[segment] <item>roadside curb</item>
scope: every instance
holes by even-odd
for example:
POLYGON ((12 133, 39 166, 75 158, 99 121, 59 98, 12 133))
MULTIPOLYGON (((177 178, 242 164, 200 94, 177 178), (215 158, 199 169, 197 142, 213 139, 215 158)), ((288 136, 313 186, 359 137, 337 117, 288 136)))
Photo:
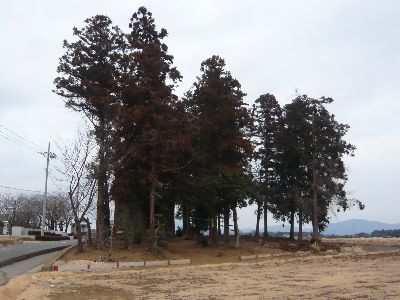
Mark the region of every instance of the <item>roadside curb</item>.
POLYGON ((71 245, 64 249, 61 253, 47 261, 48 262, 44 263, 41 269, 41 272, 50 271, 52 271, 53 267, 53 264, 61 257, 67 252, 73 248, 77 246, 75 245, 71 245))
POLYGON ((110 263, 102 262, 96 262, 76 264, 72 264, 52 265, 52 271, 64 272, 73 271, 80 271, 103 270, 112 270, 134 268, 143 268, 164 266, 168 266, 187 265, 191 264, 191 259, 172 259, 170 260, 148 261, 122 262, 108 262, 110 263))
POLYGON ((57 247, 46 249, 39 250, 34 252, 28 253, 14 257, 1 261, 0 262, 0 268, 14 263, 20 261, 30 258, 40 255, 45 254, 56 251, 64 249, 67 247, 70 247, 67 245, 63 245, 57 247))

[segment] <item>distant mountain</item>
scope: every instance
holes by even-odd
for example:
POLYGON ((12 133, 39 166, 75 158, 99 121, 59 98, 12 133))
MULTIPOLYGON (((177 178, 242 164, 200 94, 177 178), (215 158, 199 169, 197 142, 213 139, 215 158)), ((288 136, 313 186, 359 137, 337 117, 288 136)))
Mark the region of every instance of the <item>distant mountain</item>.
MULTIPOLYGON (((290 230, 290 228, 289 224, 285 224, 285 226, 279 225, 268 226, 268 231, 271 232, 289 232, 290 230)), ((247 227, 248 228, 240 228, 240 231, 244 233, 250 233, 255 232, 255 228, 251 228, 247 227)), ((312 228, 306 227, 302 229, 305 232, 310 232, 312 228)), ((260 227, 260 231, 263 232, 263 227, 260 227)), ((299 230, 297 229, 299 228, 295 226, 295 231, 299 230)))
MULTIPOLYGON (((329 224, 323 233, 323 234, 328 235, 351 235, 364 232, 369 234, 376 230, 380 230, 382 229, 387 230, 400 229, 400 223, 394 224, 389 224, 381 222, 365 220, 363 219, 352 219, 348 220, 329 224)), ((289 225, 285 225, 284 227, 280 225, 274 225, 269 227, 268 228, 269 232, 289 232, 290 228, 289 225)), ((248 233, 255 232, 255 228, 240 228, 241 232, 248 233)), ((305 225, 303 229, 304 232, 311 232, 312 230, 309 225, 305 225)), ((295 227, 295 231, 297 231, 299 227, 295 227)), ((264 228, 260 228, 261 233, 264 228)))
POLYGON ((351 235, 364 232, 365 233, 370 233, 376 230, 380 230, 382 229, 387 230, 400 229, 400 223, 394 224, 389 224, 381 222, 365 220, 363 219, 351 219, 345 221, 334 223, 329 224, 323 234, 332 235, 330 234, 339 235, 351 235))

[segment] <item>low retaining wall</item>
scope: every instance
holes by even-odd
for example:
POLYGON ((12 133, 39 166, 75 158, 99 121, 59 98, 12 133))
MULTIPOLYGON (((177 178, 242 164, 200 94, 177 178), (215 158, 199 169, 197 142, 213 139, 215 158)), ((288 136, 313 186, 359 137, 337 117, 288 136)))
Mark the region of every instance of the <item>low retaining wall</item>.
POLYGON ((125 262, 112 262, 108 263, 100 262, 94 262, 77 264, 73 264, 53 265, 53 271, 59 271, 63 272, 68 271, 75 272, 79 271, 102 270, 109 270, 118 269, 148 267, 164 266, 173 265, 186 265, 191 264, 191 259, 177 259, 175 260, 171 260, 149 261, 125 262))
POLYGON ((179 259, 175 260, 169 260, 169 264, 172 265, 182 265, 189 264, 191 263, 190 259, 179 259))
POLYGON ((145 266, 150 266, 148 267, 155 266, 164 266, 169 265, 169 260, 163 260, 159 261, 146 261, 144 262, 145 266))
POLYGON ((295 254, 296 253, 289 252, 285 252, 283 253, 265 254, 252 255, 246 256, 240 256, 239 259, 242 260, 262 259, 266 258, 275 257, 290 256, 295 254))

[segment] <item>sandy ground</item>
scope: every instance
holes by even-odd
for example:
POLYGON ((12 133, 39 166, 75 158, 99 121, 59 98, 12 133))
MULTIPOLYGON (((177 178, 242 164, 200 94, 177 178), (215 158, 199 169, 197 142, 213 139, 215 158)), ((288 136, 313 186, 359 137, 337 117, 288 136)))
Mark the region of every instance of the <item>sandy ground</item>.
POLYGON ((344 299, 400 299, 400 239, 355 239, 334 241, 343 245, 343 251, 337 254, 312 255, 304 257, 278 258, 257 262, 213 264, 206 265, 105 272, 62 273, 50 272, 22 276, 10 281, 7 286, 0 288, 0 299, 198 299, 344 299))

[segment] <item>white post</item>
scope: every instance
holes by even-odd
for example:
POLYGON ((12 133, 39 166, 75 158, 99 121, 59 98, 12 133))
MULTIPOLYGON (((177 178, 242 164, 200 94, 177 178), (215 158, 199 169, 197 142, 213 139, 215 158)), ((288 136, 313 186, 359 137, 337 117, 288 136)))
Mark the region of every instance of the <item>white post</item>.
POLYGON ((42 219, 41 228, 41 236, 44 236, 45 219, 46 211, 47 192, 48 173, 49 169, 50 150, 50 141, 48 145, 47 158, 46 168, 45 187, 45 191, 43 203, 42 219))

